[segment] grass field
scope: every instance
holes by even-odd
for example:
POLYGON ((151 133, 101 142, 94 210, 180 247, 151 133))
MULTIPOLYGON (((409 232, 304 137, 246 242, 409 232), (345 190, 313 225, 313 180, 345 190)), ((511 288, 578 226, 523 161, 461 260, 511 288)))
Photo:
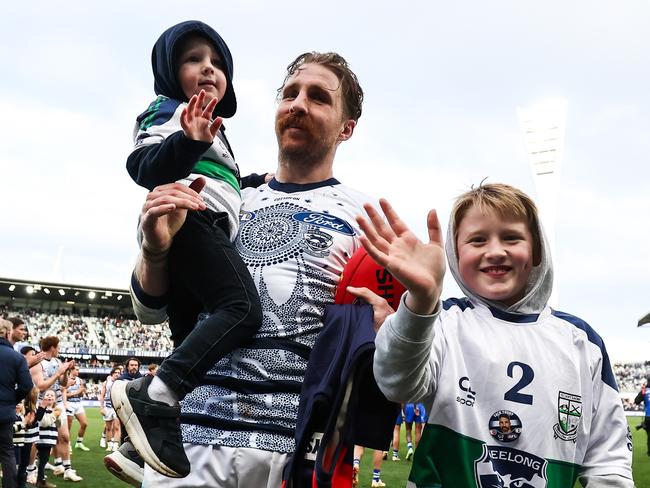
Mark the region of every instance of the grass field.
MULTIPOLYGON (((74 487, 81 488, 88 487, 101 488, 124 487, 128 486, 114 477, 104 468, 103 458, 106 453, 99 446, 99 441, 103 425, 97 408, 86 409, 89 420, 89 426, 84 439, 86 445, 91 448, 91 452, 85 452, 74 450, 72 460, 73 468, 85 479, 81 482, 74 483, 55 477, 49 471, 48 479, 53 482, 59 487, 74 487)), ((640 421, 640 417, 629 417, 628 422, 632 428, 634 448, 633 467, 635 483, 638 488, 650 488, 650 459, 646 454, 646 433, 642 430, 638 431, 634 428, 640 421)), ((402 460, 397 462, 385 461, 382 467, 381 478, 386 484, 388 488, 403 488, 409 472, 411 463, 404 460, 406 453, 406 444, 403 439, 400 446, 400 456, 402 460)), ((372 451, 366 450, 361 466, 360 488, 370 487, 372 471, 372 451)), ((74 422, 72 430, 72 440, 76 439, 78 423, 74 422)))

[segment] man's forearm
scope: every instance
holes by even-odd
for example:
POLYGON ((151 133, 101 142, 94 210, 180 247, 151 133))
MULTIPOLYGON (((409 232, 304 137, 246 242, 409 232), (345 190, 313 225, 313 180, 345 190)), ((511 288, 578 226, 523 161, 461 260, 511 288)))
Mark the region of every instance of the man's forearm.
POLYGON ((168 287, 168 279, 167 254, 153 254, 145 250, 139 254, 136 262, 135 273, 136 278, 142 290, 148 295, 158 297, 166 294, 168 287))
POLYGON ((40 392, 43 392, 50 388, 57 380, 59 375, 55 375, 43 380, 34 380, 34 384, 38 387, 40 392))

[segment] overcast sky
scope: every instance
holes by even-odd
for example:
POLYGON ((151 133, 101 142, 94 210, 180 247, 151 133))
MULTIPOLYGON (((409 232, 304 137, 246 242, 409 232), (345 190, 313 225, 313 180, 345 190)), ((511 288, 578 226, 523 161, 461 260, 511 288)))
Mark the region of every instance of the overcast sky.
MULTIPOLYGON (((559 309, 582 317, 602 335, 613 359, 650 359, 650 329, 635 329, 638 319, 650 311, 650 136, 650 72, 648 65, 650 6, 646 0, 590 1, 393 2, 336 0, 328 2, 248 0, 237 2, 77 2, 11 2, 3 5, 0 21, 0 161, 3 201, 0 276, 126 288, 137 251, 134 229, 145 192, 130 180, 125 168, 135 118, 154 97, 149 52, 162 30, 182 20, 199 19, 212 25, 226 39, 234 58, 238 113, 225 123, 242 173, 273 171, 278 160, 274 132, 275 91, 283 79, 285 67, 297 54, 308 50, 337 51, 347 58, 366 92, 363 114, 352 139, 339 147, 334 173, 343 183, 374 195, 388 197, 413 228, 424 238, 426 209, 436 207, 446 227, 452 198, 482 180, 511 183, 536 196, 515 108, 530 106, 549 97, 565 97, 568 105, 565 152, 556 220, 556 283, 559 293, 559 309)), ((449 279, 444 296, 458 295, 457 286, 449 279)))

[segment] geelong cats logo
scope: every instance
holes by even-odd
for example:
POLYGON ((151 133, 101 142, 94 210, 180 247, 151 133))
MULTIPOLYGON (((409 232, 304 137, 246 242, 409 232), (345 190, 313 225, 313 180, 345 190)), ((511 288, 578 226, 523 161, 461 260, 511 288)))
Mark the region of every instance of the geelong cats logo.
POLYGON ((482 456, 475 463, 475 474, 477 486, 481 488, 543 488, 547 487, 546 472, 547 461, 542 458, 529 453, 512 448, 501 446, 494 446, 484 445, 482 456))

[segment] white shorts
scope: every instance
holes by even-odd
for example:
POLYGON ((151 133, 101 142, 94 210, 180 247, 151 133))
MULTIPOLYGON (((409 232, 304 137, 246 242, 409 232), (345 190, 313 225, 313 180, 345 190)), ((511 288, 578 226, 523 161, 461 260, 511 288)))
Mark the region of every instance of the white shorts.
POLYGON ((66 411, 67 416, 74 416, 82 414, 85 414, 85 410, 81 402, 68 402, 68 407, 66 411))
POLYGON ((103 420, 106 421, 111 421, 117 419, 117 416, 115 410, 111 407, 105 407, 104 410, 105 414, 103 416, 103 420))
POLYGON ((171 478, 161 475, 145 464, 144 478, 142 488, 202 488, 206 487, 217 488, 280 488, 282 484, 282 472, 289 455, 275 452, 270 452, 252 448, 236 448, 221 446, 208 446, 184 443, 184 448, 191 465, 191 472, 187 477, 178 479, 171 478))

